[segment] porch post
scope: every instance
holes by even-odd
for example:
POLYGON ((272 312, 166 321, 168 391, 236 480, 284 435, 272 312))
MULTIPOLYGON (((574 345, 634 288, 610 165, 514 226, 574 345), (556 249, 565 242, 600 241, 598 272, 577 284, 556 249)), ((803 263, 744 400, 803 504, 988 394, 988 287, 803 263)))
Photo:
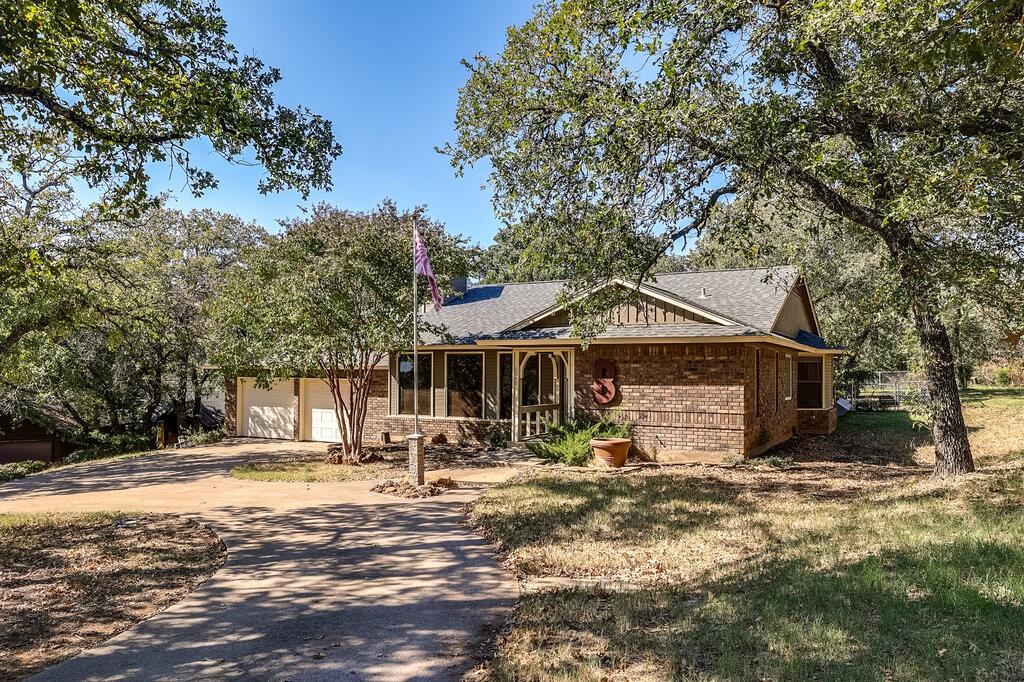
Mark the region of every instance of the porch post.
POLYGON ((519 351, 513 348, 512 355, 512 411, 511 409, 512 423, 511 440, 517 443, 520 439, 520 416, 521 394, 521 380, 519 356, 519 351))
MULTIPOLYGON (((565 380, 565 359, 561 351, 551 353, 554 375, 552 380, 554 397, 554 402, 557 406, 562 404, 562 386, 565 380)), ((555 421, 556 425, 561 425, 561 409, 556 409, 555 414, 555 421)))
POLYGON ((566 359, 568 378, 567 384, 568 400, 568 405, 567 414, 570 421, 575 419, 575 399, 576 395, 575 388, 575 350, 570 348, 567 353, 566 359))

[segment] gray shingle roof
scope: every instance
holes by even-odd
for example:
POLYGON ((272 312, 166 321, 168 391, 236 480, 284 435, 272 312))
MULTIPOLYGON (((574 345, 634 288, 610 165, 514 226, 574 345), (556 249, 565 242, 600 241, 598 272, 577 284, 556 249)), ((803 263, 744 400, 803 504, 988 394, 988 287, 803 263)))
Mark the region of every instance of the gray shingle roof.
POLYGON ((771 331, 790 290, 798 277, 798 271, 790 266, 770 269, 765 268, 676 273, 657 275, 650 285, 698 307, 714 312, 743 324, 765 331, 771 331), (701 298, 703 289, 706 293, 707 298, 701 298))
MULTIPOLYGON (((749 269, 659 274, 648 285, 691 304, 736 322, 729 333, 740 334, 770 332, 797 275, 795 268, 784 267, 771 269, 749 269)), ((439 314, 430 309, 423 319, 431 323, 445 325, 456 343, 471 343, 477 337, 495 337, 508 328, 553 306, 565 281, 548 281, 544 282, 473 285, 463 297, 454 299, 445 304, 439 314)), ((714 329, 703 336, 725 335, 723 330, 731 326, 685 324, 681 325, 659 325, 657 333, 649 326, 618 327, 615 333, 625 338, 659 335, 702 336, 701 326, 714 329), (673 327, 676 333, 667 334, 667 327, 673 327)), ((426 343, 437 343, 440 339, 427 337, 426 343)), ((539 338, 563 338, 548 336, 539 338)))
MULTIPOLYGON (((445 326, 457 342, 471 342, 474 337, 495 334, 554 305, 556 297, 563 285, 563 281, 476 285, 469 287, 465 295, 447 302, 439 313, 435 313, 432 308, 423 317, 424 321, 445 326)), ((427 338, 428 343, 437 341, 427 338)))

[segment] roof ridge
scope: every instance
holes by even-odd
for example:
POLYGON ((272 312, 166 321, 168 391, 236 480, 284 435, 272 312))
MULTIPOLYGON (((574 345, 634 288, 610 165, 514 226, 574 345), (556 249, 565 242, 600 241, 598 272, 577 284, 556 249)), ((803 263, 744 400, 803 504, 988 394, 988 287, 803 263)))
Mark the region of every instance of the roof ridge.
POLYGON ((673 271, 669 272, 653 273, 655 277, 663 276, 703 274, 729 272, 765 270, 773 270, 786 269, 799 270, 798 266, 793 265, 783 264, 783 265, 749 267, 726 268, 706 270, 673 271))
MULTIPOLYGON (((788 269, 799 270, 798 266, 786 264, 779 265, 748 267, 725 268, 706 270, 695 270, 652 273, 654 277, 677 275, 686 275, 744 271, 788 269)), ((546 280, 534 280, 522 282, 501 282, 479 283, 470 285, 470 288, 486 286, 506 286, 536 284, 559 283, 565 283, 569 281, 568 279, 550 279, 546 280)))
POLYGON ((537 284, 560 283, 564 283, 569 280, 564 279, 555 279, 551 280, 534 280, 523 282, 502 282, 478 283, 469 285, 469 288, 472 288, 488 286, 507 286, 520 285, 537 284))

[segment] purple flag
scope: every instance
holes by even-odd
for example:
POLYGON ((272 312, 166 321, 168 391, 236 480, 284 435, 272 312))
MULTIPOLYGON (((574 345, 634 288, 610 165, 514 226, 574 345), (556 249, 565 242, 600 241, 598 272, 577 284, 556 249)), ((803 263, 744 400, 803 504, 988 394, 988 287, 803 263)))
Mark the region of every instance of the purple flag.
POLYGON ((439 311, 443 305, 434 274, 431 267, 428 254, 418 231, 414 225, 413 232, 414 266, 414 273, 417 275, 423 275, 427 277, 430 287, 432 301, 435 312, 439 311))

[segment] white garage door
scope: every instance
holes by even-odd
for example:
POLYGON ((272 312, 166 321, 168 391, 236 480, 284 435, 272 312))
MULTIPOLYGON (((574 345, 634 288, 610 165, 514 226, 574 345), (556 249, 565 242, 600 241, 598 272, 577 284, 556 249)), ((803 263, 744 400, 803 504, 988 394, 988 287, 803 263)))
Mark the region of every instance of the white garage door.
MULTIPOLYGON (((338 442, 342 440, 340 427, 336 417, 333 398, 327 384, 321 379, 309 378, 304 380, 303 413, 303 438, 307 440, 327 442, 338 442)), ((347 382, 343 381, 341 387, 343 396, 347 396, 347 382)))
POLYGON ((292 413, 293 395, 293 380, 286 380, 275 382, 270 390, 265 390, 256 386, 253 379, 243 379, 240 387, 242 411, 241 433, 246 436, 265 438, 290 439, 294 438, 292 413))

